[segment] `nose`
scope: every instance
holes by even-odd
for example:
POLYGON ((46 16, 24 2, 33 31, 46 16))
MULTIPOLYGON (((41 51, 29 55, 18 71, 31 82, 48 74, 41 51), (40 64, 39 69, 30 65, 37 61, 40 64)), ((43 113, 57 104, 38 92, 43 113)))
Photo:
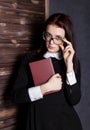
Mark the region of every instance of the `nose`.
POLYGON ((49 44, 54 44, 53 38, 51 38, 49 42, 49 44))

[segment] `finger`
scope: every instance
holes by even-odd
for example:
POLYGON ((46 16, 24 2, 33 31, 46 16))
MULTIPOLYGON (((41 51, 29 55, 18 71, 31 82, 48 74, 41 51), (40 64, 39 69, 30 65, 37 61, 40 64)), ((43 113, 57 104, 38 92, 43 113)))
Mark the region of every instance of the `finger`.
POLYGON ((55 77, 60 78, 61 78, 61 76, 58 72, 56 75, 55 73, 55 77))
POLYGON ((69 51, 74 52, 74 49, 72 48, 73 47, 68 45, 64 50, 64 52, 69 51))
POLYGON ((63 40, 66 44, 67 42, 67 45, 72 45, 72 43, 65 38, 63 38, 63 40))

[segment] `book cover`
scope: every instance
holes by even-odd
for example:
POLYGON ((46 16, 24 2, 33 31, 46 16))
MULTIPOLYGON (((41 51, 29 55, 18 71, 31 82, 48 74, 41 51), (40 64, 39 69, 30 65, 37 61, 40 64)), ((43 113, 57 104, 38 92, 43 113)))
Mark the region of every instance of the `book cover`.
POLYGON ((50 77, 54 74, 55 74, 52 62, 51 58, 48 58, 40 60, 34 62, 30 62, 29 64, 31 71, 33 79, 35 85, 41 85, 43 83, 47 82, 50 77))

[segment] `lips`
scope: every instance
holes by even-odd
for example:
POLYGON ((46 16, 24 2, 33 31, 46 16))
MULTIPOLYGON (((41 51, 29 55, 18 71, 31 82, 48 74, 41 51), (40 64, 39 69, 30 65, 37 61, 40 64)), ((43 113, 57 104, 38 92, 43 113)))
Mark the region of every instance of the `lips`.
POLYGON ((49 49, 54 49, 56 47, 52 46, 48 46, 49 49))

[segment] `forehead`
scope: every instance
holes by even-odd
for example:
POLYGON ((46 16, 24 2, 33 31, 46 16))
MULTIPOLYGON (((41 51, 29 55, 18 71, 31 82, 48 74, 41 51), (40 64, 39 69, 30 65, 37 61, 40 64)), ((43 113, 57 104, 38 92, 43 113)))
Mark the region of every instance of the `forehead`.
POLYGON ((46 31, 53 35, 54 36, 58 35, 63 36, 65 36, 65 30, 64 29, 59 27, 55 25, 48 25, 46 31))

